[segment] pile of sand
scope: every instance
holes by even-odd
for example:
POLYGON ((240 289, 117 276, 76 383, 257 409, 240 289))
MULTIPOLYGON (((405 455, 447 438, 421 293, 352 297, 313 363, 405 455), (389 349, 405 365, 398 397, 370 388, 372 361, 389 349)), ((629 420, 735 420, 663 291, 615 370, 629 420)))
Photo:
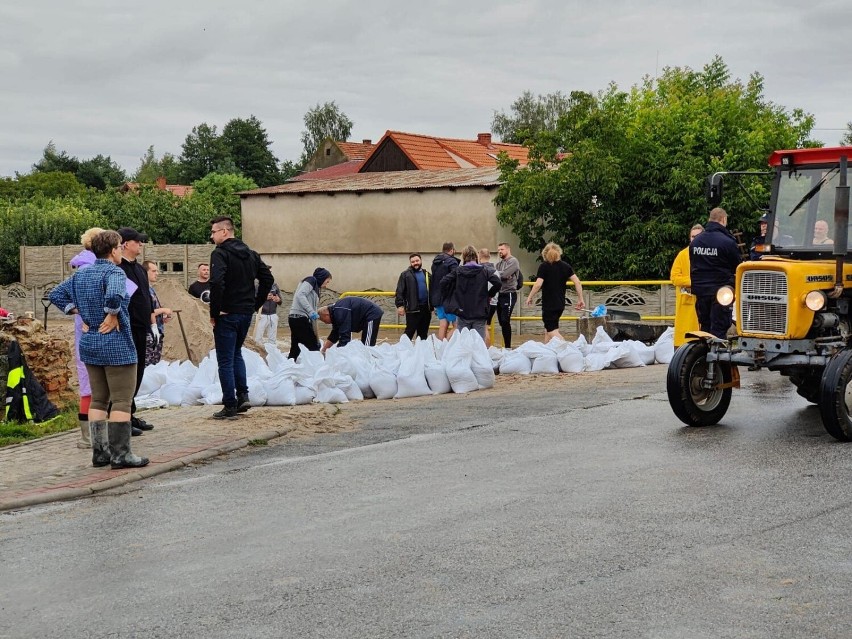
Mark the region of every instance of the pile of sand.
MULTIPOLYGON (((183 287, 181 282, 162 278, 154 287, 162 306, 175 311, 179 310, 181 314, 174 313, 171 320, 166 323, 164 345, 162 359, 169 361, 184 360, 188 359, 197 365, 214 347, 213 328, 210 322, 209 305, 189 294, 183 287), (181 332, 181 322, 184 328, 181 332)), ((246 340, 245 347, 257 352, 265 357, 265 350, 249 336, 246 340)))

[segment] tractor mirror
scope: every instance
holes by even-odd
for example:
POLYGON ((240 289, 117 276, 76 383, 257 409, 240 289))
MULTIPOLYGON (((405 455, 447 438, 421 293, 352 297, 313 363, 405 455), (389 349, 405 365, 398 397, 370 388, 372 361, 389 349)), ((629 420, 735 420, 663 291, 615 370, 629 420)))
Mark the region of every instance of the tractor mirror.
POLYGON ((706 179, 706 200, 711 208, 717 207, 721 203, 723 195, 723 173, 714 173, 706 179))

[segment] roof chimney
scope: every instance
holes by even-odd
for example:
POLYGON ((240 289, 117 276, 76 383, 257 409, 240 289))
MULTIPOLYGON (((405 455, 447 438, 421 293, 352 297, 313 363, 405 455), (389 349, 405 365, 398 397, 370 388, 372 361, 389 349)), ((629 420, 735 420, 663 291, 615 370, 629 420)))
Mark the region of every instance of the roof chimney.
POLYGON ((156 184, 158 189, 161 190, 165 190, 166 186, 166 177, 164 176, 158 176, 156 180, 156 184))
POLYGON ((367 145, 372 145, 372 141, 369 139, 363 139, 362 144, 367 145))
POLYGON ((491 133, 479 133, 477 136, 477 142, 482 145, 486 146, 490 146, 492 141, 491 138, 491 133))

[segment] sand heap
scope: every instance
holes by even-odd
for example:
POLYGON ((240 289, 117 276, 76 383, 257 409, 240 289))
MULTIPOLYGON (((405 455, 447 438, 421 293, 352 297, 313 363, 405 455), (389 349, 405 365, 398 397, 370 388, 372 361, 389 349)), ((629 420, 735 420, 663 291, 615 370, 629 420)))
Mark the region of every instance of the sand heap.
POLYGON ((2 378, 2 395, 5 391, 8 366, 6 356, 10 339, 14 338, 18 341, 31 371, 46 391, 50 400, 60 407, 76 398, 77 394, 71 383, 73 356, 71 346, 67 340, 49 335, 40 321, 23 317, 11 322, 0 322, 0 353, 2 353, 2 365, 0 371, 2 378))
MULTIPOLYGON (((183 287, 181 282, 163 278, 154 287, 162 306, 173 310, 180 310, 180 321, 175 313, 165 327, 165 338, 162 359, 169 361, 189 360, 198 365, 214 346, 213 329, 210 320, 208 305, 188 293, 183 287), (189 349, 189 355, 181 330, 181 320, 189 349)), ((249 336, 246 340, 245 347, 265 356, 265 350, 249 336)))

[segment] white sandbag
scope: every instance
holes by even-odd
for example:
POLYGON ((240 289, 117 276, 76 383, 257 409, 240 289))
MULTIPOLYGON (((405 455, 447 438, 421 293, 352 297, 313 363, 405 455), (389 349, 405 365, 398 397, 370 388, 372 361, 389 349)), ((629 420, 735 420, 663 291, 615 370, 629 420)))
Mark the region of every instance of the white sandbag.
POLYGON ((295 385, 295 404, 298 405, 311 404, 317 392, 311 387, 303 385, 297 382, 295 385))
POLYGON ((573 344, 568 343, 557 356, 559 367, 562 372, 571 373, 581 373, 584 369, 584 357, 581 351, 573 344))
POLYGON ((245 364, 247 377, 254 377, 265 378, 271 376, 271 371, 261 356, 255 352, 243 347, 240 351, 245 364))
POLYGON ((644 363, 639 355, 629 342, 621 342, 609 352, 609 356, 611 365, 617 368, 622 368, 645 367, 644 363))
POLYGON ((613 339, 608 335, 602 326, 598 326, 594 337, 591 344, 590 353, 606 353, 615 343, 613 339))
POLYGON ((220 383, 216 382, 209 385, 202 390, 202 403, 210 405, 217 405, 222 404, 223 396, 220 383))
POLYGON ((472 353, 471 369, 477 381, 479 389, 483 389, 492 388, 495 383, 495 372, 493 364, 484 341, 478 333, 474 331, 469 331, 468 336, 468 346, 472 353))
POLYGON ((479 382, 471 369, 472 359, 472 353, 467 344, 466 334, 471 332, 466 328, 459 331, 455 330, 444 350, 443 357, 446 373, 454 393, 465 393, 474 391, 479 389, 479 382))
POLYGON ((577 339, 572 344, 585 356, 589 354, 591 348, 586 339, 584 335, 579 335, 577 339))
POLYGON ((265 405, 267 400, 267 395, 263 379, 257 376, 251 376, 247 378, 247 382, 249 397, 249 402, 253 407, 257 407, 265 405))
POLYGON ((162 361, 154 365, 145 368, 141 385, 137 394, 139 396, 149 395, 160 389, 167 381, 167 376, 168 362, 162 361))
POLYGON ((425 354, 423 347, 428 346, 422 341, 422 346, 416 345, 405 355, 401 362, 397 375, 397 391, 394 396, 395 399, 423 396, 433 394, 425 375, 425 354))
POLYGON ((610 362, 609 353, 595 352, 591 352, 584 357, 584 365, 583 370, 586 372, 598 371, 602 370, 608 366, 610 362))
POLYGON ((540 353, 532 360, 531 367, 531 374, 555 374, 559 372, 558 359, 556 353, 552 351, 548 353, 540 353))
POLYGON ((673 342, 674 336, 674 328, 669 326, 655 343, 654 348, 655 359, 658 363, 665 364, 669 364, 674 356, 674 346, 673 342))
POLYGON ((503 359, 500 366, 500 375, 518 374, 525 375, 530 374, 532 362, 528 356, 520 351, 516 350, 506 354, 503 359))
POLYGON ((452 388, 448 377, 447 376, 443 362, 435 360, 425 363, 425 375, 427 382, 432 394, 442 394, 451 392, 452 388))
POLYGON ((297 364, 302 365, 305 369, 314 370, 325 364, 325 359, 322 353, 318 351, 312 351, 306 348, 303 344, 299 344, 300 353, 297 358, 297 364))
POLYGON ((358 385, 353 378, 348 375, 339 374, 341 375, 336 378, 337 387, 342 390, 348 401, 360 401, 364 399, 364 396, 358 385))
POLYGON ((369 381, 373 393, 377 399, 391 399, 397 394, 397 378, 395 373, 384 366, 384 364, 376 362, 370 372, 369 381))
POLYGON ((348 403, 345 393, 341 389, 323 384, 318 387, 313 401, 316 403, 326 403, 331 404, 348 403))
POLYGON ((187 386, 187 385, 180 382, 167 382, 160 387, 160 399, 168 403, 169 406, 180 406, 183 402, 183 393, 187 386))
POLYGON ((264 346, 267 354, 266 361, 269 368, 273 374, 295 364, 295 363, 279 350, 276 344, 270 343, 265 343, 264 346))
POLYGON ((492 362, 492 367, 495 373, 499 372, 501 363, 503 359, 509 351, 508 349, 491 346, 488 349, 488 353, 492 362))
POLYGON ((199 365, 189 386, 202 390, 207 386, 218 381, 218 366, 214 350, 213 355, 209 355, 204 358, 199 365))
POLYGON ((296 404, 296 398, 295 385, 293 379, 283 371, 280 371, 263 381, 267 398, 267 405, 272 406, 291 406, 296 404))
POLYGON ((642 361, 644 365, 653 365, 655 362, 655 351, 654 346, 649 346, 638 340, 627 340, 624 342, 630 345, 630 346, 642 361))
POLYGON ((198 387, 191 384, 185 387, 183 393, 180 406, 194 406, 201 403, 203 388, 198 387))

